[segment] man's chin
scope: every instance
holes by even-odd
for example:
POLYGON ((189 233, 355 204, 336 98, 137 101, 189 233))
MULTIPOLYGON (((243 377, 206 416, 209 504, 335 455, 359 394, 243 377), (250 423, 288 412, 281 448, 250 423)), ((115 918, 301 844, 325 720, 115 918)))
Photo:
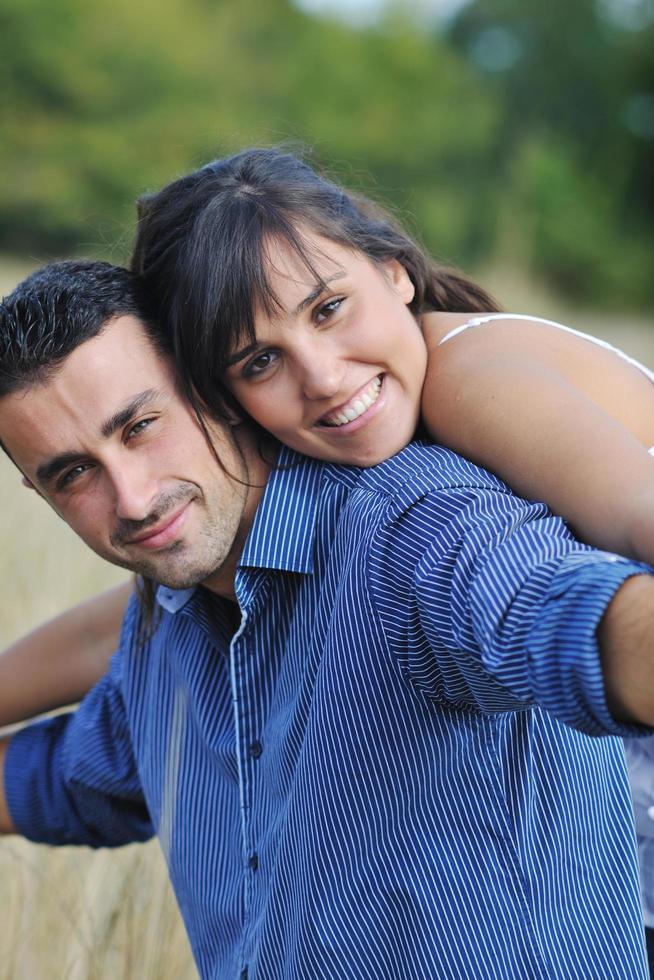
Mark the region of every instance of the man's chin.
POLYGON ((179 554, 179 549, 175 549, 176 554, 170 552, 166 554, 160 553, 156 556, 135 559, 112 556, 111 561, 116 564, 154 583, 171 589, 180 590, 192 588, 200 584, 212 575, 215 570, 213 565, 206 567, 201 563, 192 563, 184 560, 183 556, 179 554))
POLYGON ((140 569, 136 569, 137 573, 151 580, 157 585, 176 590, 185 590, 201 584, 212 575, 212 570, 207 570, 203 568, 169 569, 154 567, 154 562, 152 566, 143 565, 140 569))

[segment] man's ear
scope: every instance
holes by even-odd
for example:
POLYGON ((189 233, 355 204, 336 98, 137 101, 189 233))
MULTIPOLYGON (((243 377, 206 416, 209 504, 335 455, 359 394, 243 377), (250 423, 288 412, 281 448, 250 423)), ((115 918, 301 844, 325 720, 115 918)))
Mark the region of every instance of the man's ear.
POLYGON ((60 512, 50 500, 44 496, 40 489, 27 477, 23 475, 21 481, 23 486, 29 490, 33 491, 50 506, 51 506, 60 517, 62 516, 60 512))
POLYGON ((415 294, 415 287, 404 266, 397 259, 390 259, 385 264, 390 283, 406 305, 410 304, 414 298, 415 294))

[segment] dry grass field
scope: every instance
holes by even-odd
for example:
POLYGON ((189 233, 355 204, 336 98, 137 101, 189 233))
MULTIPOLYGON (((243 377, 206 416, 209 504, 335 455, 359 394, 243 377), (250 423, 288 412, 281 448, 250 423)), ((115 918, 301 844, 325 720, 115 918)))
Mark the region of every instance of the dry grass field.
MULTIPOLYGON (((13 837, 0 842, 0 980, 194 980, 197 975, 157 841, 121 849, 93 851, 86 848, 51 848, 30 844, 13 837)), ((0 583, 0 648, 40 621, 81 599, 126 579, 128 573, 112 567, 91 553, 35 494, 22 487, 18 473, 0 453, 0 583)), ((17 263, 0 263, 0 294, 4 295, 26 270, 17 263)))
MULTIPOLYGON (((0 841, 0 980, 187 980, 196 974, 157 843, 111 851, 33 846, 13 838, 0 841)), ((0 457, 0 480, 2 524, 0 528, 0 646, 35 624, 81 598, 124 579, 125 573, 106 565, 84 548, 36 495, 23 489, 13 467, 0 457)), ((654 365, 654 323, 646 319, 567 314, 550 299, 519 279, 495 272, 485 279, 508 308, 562 318, 573 325, 612 339, 631 353, 654 365)), ((16 264, 0 263, 0 293, 4 294, 26 269, 16 264)))
MULTIPOLYGON (((81 848, 51 849, 8 837, 0 842, 0 980, 187 980, 197 976, 157 842, 112 851, 81 848)), ((36 495, 24 489, 13 466, 3 457, 0 461, 0 486, 3 520, 0 538, 0 642, 2 646, 37 622, 84 597, 125 579, 126 573, 103 562, 86 549, 36 495)))

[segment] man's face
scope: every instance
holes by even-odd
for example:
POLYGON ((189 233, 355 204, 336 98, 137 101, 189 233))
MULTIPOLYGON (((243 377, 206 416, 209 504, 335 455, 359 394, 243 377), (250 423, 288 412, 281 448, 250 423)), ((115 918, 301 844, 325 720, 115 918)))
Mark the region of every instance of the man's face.
POLYGON ((71 527, 101 557, 173 588, 184 588, 203 582, 209 586, 220 579, 220 569, 241 545, 239 536, 247 495, 245 464, 227 427, 212 425, 211 433, 217 453, 234 481, 219 467, 191 408, 178 391, 170 361, 156 353, 141 323, 132 316, 121 316, 108 323, 98 336, 80 345, 62 364, 51 379, 0 399, 0 438, 27 479, 71 527))

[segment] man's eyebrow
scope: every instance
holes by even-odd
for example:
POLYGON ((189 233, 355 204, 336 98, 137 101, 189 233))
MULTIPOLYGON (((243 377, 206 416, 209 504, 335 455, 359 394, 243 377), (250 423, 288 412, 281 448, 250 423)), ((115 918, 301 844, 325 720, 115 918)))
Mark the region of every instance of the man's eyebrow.
POLYGON ((68 467, 77 463, 84 459, 83 453, 75 452, 66 452, 57 455, 37 467, 36 474, 36 479, 38 484, 44 487, 49 486, 60 473, 68 467))
MULTIPOLYGON (((149 389, 131 398, 127 404, 103 423, 100 430, 103 438, 108 439, 117 431, 127 425, 134 415, 161 395, 161 392, 156 389, 149 389)), ((48 486, 66 468, 80 462, 86 458, 85 454, 78 451, 68 451, 56 455, 38 466, 36 472, 36 479, 41 486, 48 486)))
MULTIPOLYGON (((344 271, 339 271, 333 275, 316 283, 309 293, 303 298, 292 313, 292 316, 297 316, 310 306, 325 290, 328 285, 337 280, 343 278, 348 274, 344 271)), ((225 362, 226 369, 234 365, 256 351, 261 345, 259 342, 255 341, 231 355, 225 362)))
POLYGON ((136 414, 150 403, 159 397, 161 393, 156 389, 148 389, 131 399, 123 408, 119 410, 102 424, 100 431, 104 439, 108 439, 117 431, 127 425, 132 418, 136 414))

